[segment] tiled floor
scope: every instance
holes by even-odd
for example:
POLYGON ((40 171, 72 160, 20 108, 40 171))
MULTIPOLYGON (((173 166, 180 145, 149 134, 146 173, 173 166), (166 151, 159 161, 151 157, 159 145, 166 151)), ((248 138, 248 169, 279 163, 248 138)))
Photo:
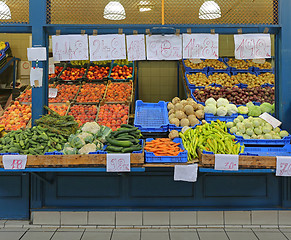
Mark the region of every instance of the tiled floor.
POLYGON ((46 227, 40 228, 13 228, 9 227, 0 229, 0 240, 282 240, 291 240, 291 228, 285 228, 276 229, 268 228, 264 229, 260 228, 199 228, 188 229, 184 228, 174 229, 119 229, 77 228, 79 227, 71 228, 50 228, 46 227))

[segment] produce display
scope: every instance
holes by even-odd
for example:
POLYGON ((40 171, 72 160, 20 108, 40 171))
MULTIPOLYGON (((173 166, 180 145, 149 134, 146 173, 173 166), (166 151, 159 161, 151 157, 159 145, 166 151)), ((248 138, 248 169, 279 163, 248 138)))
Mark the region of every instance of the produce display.
POLYGON ((192 98, 188 98, 187 100, 181 100, 180 98, 176 97, 172 99, 172 101, 168 103, 167 107, 168 111, 168 116, 170 124, 174 124, 176 127, 193 126, 194 126, 200 123, 198 119, 200 119, 200 120, 204 118, 204 108, 201 104, 197 104, 192 98))
POLYGON ((74 81, 80 78, 82 78, 85 73, 86 69, 82 67, 83 68, 75 68, 67 67, 63 72, 60 77, 63 80, 74 81))
POLYGON ((184 150, 183 150, 179 147, 180 143, 176 143, 174 142, 169 138, 158 138, 149 142, 146 142, 144 149, 149 152, 153 152, 155 156, 177 156, 180 152, 184 152, 184 150))
POLYGON ((206 123, 202 125, 198 125, 195 129, 190 129, 184 128, 179 134, 183 141, 184 148, 188 151, 188 160, 194 159, 198 158, 198 154, 197 149, 214 152, 212 153, 217 154, 238 154, 244 152, 244 146, 242 146, 238 143, 234 141, 235 136, 228 133, 226 123, 218 120, 216 122, 206 123))
POLYGON ((100 67, 97 65, 93 66, 90 66, 87 73, 86 77, 90 80, 100 80, 104 78, 108 77, 110 69, 110 67, 100 67))
POLYGON ((6 131, 17 130, 21 128, 25 128, 30 120, 31 118, 31 105, 20 104, 19 101, 14 101, 11 106, 8 107, 0 118, 0 125, 4 125, 6 131))
POLYGON ((228 100, 224 98, 220 98, 216 101, 214 98, 210 98, 206 100, 205 105, 204 112, 218 116, 232 116, 230 115, 235 114, 239 111, 238 110, 235 104, 230 104, 228 100))
POLYGON ((97 106, 95 105, 74 105, 70 107, 70 109, 68 115, 73 116, 75 120, 79 123, 79 126, 83 125, 84 123, 89 122, 95 121, 97 113, 97 106))
POLYGON ((227 65, 223 62, 220 61, 216 59, 209 59, 203 60, 199 63, 194 63, 187 59, 185 61, 184 59, 185 66, 194 69, 202 69, 206 67, 211 67, 215 69, 226 69, 227 67, 227 65))
POLYGON ((266 61, 266 62, 262 64, 260 63, 256 63, 251 60, 246 60, 249 66, 256 67, 260 69, 271 69, 272 67, 271 63, 270 63, 266 61))
POLYGON ((275 84, 275 75, 272 73, 263 73, 257 76, 255 74, 247 73, 239 73, 236 75, 231 76, 231 82, 234 82, 235 84, 240 83, 249 85, 247 86, 250 87, 255 87, 260 86, 267 83, 271 84, 275 84))
POLYGON ((55 73, 53 74, 49 74, 49 79, 57 77, 63 69, 63 67, 57 66, 55 66, 55 73))
POLYGON ((124 104, 105 104, 101 106, 100 107, 97 120, 98 124, 103 125, 109 127, 114 131, 118 128, 121 127, 122 124, 126 124, 128 121, 129 110, 129 106, 124 104))
POLYGON ((56 112, 62 116, 65 116, 69 107, 67 104, 63 104, 59 105, 49 104, 49 108, 56 112))
POLYGON ((27 102, 25 103, 30 102, 32 101, 32 89, 28 89, 22 93, 17 99, 19 102, 27 102))
POLYGON ((279 127, 273 128, 271 124, 264 120, 258 117, 249 117, 245 119, 242 115, 241 115, 236 118, 235 118, 233 122, 229 122, 225 125, 229 128, 229 132, 238 136, 242 136, 245 139, 280 139, 289 135, 288 131, 282 130, 279 127))
POLYGON ((106 102, 122 102, 131 101, 132 87, 132 82, 126 83, 112 83, 112 82, 108 84, 105 99, 106 102))
POLYGON ((196 89, 192 92, 197 101, 201 102, 205 102, 207 99, 212 97, 216 100, 220 98, 225 98, 230 102, 237 105, 244 105, 250 101, 260 102, 263 103, 263 102, 274 103, 275 99, 275 95, 274 94, 275 90, 274 87, 266 87, 240 88, 236 86, 232 87, 233 88, 221 87, 216 87, 208 86, 204 88, 206 89, 196 89))
POLYGON ((249 65, 247 61, 243 60, 236 59, 232 58, 230 58, 227 63, 230 67, 235 67, 233 68, 248 70, 251 65, 249 65))
POLYGON ((83 103, 87 103, 91 102, 98 103, 103 99, 106 89, 106 85, 102 84, 97 84, 87 83, 83 85, 82 86, 80 90, 76 99, 76 102, 83 103))
POLYGON ((260 104, 262 105, 255 105, 251 102, 249 102, 245 105, 247 106, 239 106, 238 109, 238 113, 241 114, 248 114, 249 116, 256 117, 260 116, 261 114, 267 112, 265 113, 273 114, 275 111, 275 104, 265 103, 260 104))
POLYGON ((127 65, 121 66, 117 65, 113 67, 110 74, 110 77, 114 79, 120 79, 124 80, 130 78, 132 78, 133 68, 134 67, 128 67, 127 65))
POLYGON ((134 62, 130 61, 127 60, 129 59, 121 59, 119 60, 114 60, 114 63, 120 65, 128 65, 134 62))
POLYGON ((55 98, 49 98, 49 102, 53 102, 58 103, 66 102, 74 99, 76 95, 77 94, 80 87, 79 85, 71 85, 61 84, 54 87, 58 89, 57 97, 55 98))

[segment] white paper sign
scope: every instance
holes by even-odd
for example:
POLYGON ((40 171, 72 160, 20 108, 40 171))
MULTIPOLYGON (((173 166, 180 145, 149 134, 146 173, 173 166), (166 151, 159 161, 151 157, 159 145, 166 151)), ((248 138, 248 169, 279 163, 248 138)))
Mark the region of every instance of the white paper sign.
POLYGON ((90 61, 110 60, 119 59, 126 59, 125 34, 108 34, 110 35, 105 35, 89 36, 90 56, 90 61))
POLYGON ((106 155, 107 159, 106 168, 107 172, 130 172, 130 153, 126 154, 108 154, 106 155))
POLYGON ((52 36, 52 41, 53 57, 55 61, 60 61, 81 60, 87 60, 89 59, 88 54, 88 38, 87 34, 83 34, 85 35, 63 35, 55 36, 57 35, 52 36))
POLYGON ((53 58, 51 58, 53 57, 49 58, 49 74, 55 74, 55 67, 53 58))
POLYGON ((178 60, 182 58, 182 36, 180 35, 146 35, 146 42, 147 60, 178 60))
POLYGON ((219 55, 219 38, 218 34, 183 34, 183 58, 191 58, 195 59, 196 58, 201 59, 199 58, 208 59, 218 59, 219 55))
POLYGON ((138 35, 128 35, 126 36, 127 44, 127 53, 128 61, 146 60, 145 47, 145 42, 144 35, 142 34, 138 35))
POLYGON ((49 88, 49 98, 56 98, 57 97, 58 89, 56 88, 49 88))
POLYGON ((277 156, 276 167, 276 176, 291 176, 291 157, 285 156, 277 156))
POLYGON ((174 172, 174 181, 179 181, 196 182, 197 180, 197 178, 198 164, 192 164, 190 165, 175 165, 174 172))
POLYGON ((220 154, 215 154, 215 170, 219 170, 234 171, 238 171, 239 163, 239 155, 220 154))
POLYGON ((235 58, 238 59, 256 59, 267 58, 271 58, 271 41, 270 34, 237 34, 239 35, 234 35, 235 47, 235 58))
POLYGON ((27 155, 3 155, 2 162, 3 160, 4 169, 16 169, 14 170, 21 169, 25 169, 27 161, 27 155))
POLYGON ((46 52, 46 48, 44 47, 34 47, 30 48, 27 48, 27 53, 28 61, 46 61, 46 56, 47 58, 46 52))
POLYGON ((43 68, 31 68, 30 75, 30 85, 34 87, 42 87, 43 75, 43 68))
POLYGON ((266 113, 261 114, 259 117, 263 119, 269 123, 273 126, 273 128, 279 127, 282 123, 282 122, 278 120, 269 114, 265 112, 266 113))

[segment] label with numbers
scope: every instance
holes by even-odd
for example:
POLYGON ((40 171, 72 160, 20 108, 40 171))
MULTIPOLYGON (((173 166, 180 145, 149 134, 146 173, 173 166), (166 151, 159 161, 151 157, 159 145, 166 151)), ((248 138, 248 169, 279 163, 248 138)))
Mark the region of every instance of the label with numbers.
POLYGON ((14 170, 21 169, 25 169, 27 161, 27 155, 3 155, 2 159, 4 167, 4 169, 10 169, 14 170))
POLYGON ((219 44, 219 38, 218 34, 183 34, 183 58, 191 58, 195 59, 199 58, 208 59, 218 59, 219 55, 219 48, 218 50, 219 44))
POLYGON ((239 35, 234 35, 235 47, 235 58, 238 59, 254 59, 271 58, 271 41, 270 34, 237 34, 239 35))
POLYGON ((291 157, 285 156, 277 156, 276 167, 276 176, 291 176, 291 157))
POLYGON ((146 35, 141 34, 139 35, 128 35, 126 36, 127 46, 127 53, 128 61, 145 60, 146 60, 145 47, 145 41, 144 36, 146 35))
POLYGON ((273 128, 279 127, 282 123, 282 122, 278 120, 269 114, 265 112, 266 113, 261 114, 259 117, 263 119, 269 123, 273 126, 273 128))
POLYGON ((147 60, 178 60, 182 58, 182 36, 180 35, 146 35, 146 42, 147 60))
POLYGON ((126 49, 125 38, 125 34, 110 34, 106 35, 89 36, 90 56, 90 61, 110 60, 121 59, 126 59, 126 49))
POLYGON ((108 172, 130 172, 130 153, 126 154, 107 154, 106 157, 107 157, 106 170, 108 172))
POLYGON ((88 54, 88 38, 87 34, 83 34, 85 35, 65 35, 55 36, 57 35, 52 36, 52 43, 53 57, 55 61, 60 61, 81 60, 87 60, 89 59, 88 54))
POLYGON ((234 171, 238 171, 239 163, 239 155, 220 154, 215 154, 215 170, 221 170, 234 171))
POLYGON ((192 182, 196 182, 197 180, 198 164, 191 164, 189 165, 175 165, 174 174, 174 181, 183 181, 192 182))
POLYGON ((58 89, 56 88, 49 88, 49 98, 56 98, 57 97, 58 89))

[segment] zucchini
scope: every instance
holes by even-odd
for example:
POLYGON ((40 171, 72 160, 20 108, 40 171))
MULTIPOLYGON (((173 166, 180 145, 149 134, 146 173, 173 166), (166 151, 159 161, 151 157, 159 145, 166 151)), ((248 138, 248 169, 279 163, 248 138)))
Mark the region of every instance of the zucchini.
POLYGON ((108 138, 110 137, 105 137, 106 141, 112 145, 122 147, 129 147, 133 145, 132 142, 128 141, 121 141, 114 139, 108 138))
POLYGON ((123 147, 109 146, 107 146, 105 150, 109 152, 121 152, 123 148, 123 147))
POLYGON ((134 151, 138 151, 142 150, 142 147, 140 146, 131 146, 133 147, 124 148, 122 149, 122 153, 130 153, 134 151))

